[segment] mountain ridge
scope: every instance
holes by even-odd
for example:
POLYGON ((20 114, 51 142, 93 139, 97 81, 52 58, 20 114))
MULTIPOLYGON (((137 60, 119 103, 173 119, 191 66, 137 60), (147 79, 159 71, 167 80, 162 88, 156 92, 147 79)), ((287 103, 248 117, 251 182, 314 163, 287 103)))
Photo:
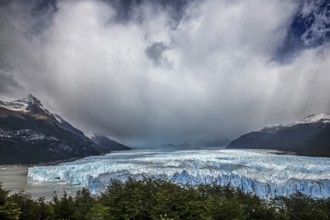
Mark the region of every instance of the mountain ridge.
POLYGON ((53 114, 45 108, 37 98, 30 94, 28 97, 10 102, 6 102, 0 101, 0 164, 30 164, 48 162, 63 160, 101 154, 110 152, 110 150, 104 150, 83 134, 83 132, 74 127, 57 114, 53 114))
POLYGON ((298 155, 307 156, 321 156, 330 157, 330 114, 316 114, 314 115, 310 115, 299 121, 281 125, 283 124, 272 126, 267 126, 259 130, 250 132, 242 135, 228 144, 226 148, 251 149, 270 149, 294 152, 298 155))
POLYGON ((128 147, 113 140, 107 137, 108 136, 97 135, 93 134, 95 135, 91 137, 91 140, 98 146, 101 151, 105 153, 113 151, 128 150, 132 149, 128 147))

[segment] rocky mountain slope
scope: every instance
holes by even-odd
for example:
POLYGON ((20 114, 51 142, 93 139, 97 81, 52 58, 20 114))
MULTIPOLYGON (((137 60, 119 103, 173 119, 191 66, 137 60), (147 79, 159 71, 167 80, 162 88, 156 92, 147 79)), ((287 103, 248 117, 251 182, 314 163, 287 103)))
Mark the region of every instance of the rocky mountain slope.
POLYGON ((234 140, 226 147, 228 148, 255 149, 274 149, 284 151, 291 151, 297 153, 298 155, 315 156, 330 156, 330 115, 324 114, 319 114, 317 115, 311 115, 300 121, 285 125, 279 125, 262 128, 262 129, 245 134, 234 140))
POLYGON ((98 135, 94 135, 91 139, 99 148, 102 152, 107 153, 111 152, 112 151, 129 150, 130 150, 130 148, 111 139, 105 136, 98 135))
POLYGON ((51 113, 43 107, 39 100, 30 94, 28 97, 10 102, 4 102, 0 101, 0 164, 29 163, 36 163, 45 162, 68 159, 75 157, 82 157, 92 155, 97 155, 105 152, 88 138, 79 130, 75 128, 58 115, 51 113))

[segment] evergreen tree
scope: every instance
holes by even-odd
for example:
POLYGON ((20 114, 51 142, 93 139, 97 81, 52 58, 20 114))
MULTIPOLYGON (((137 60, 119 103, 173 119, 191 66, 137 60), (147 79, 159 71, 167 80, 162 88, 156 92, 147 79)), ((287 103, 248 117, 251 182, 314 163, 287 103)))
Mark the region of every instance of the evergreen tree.
POLYGON ((314 199, 299 193, 286 197, 275 198, 271 202, 263 200, 256 196, 230 186, 221 186, 214 184, 202 185, 195 187, 175 184, 169 181, 145 179, 141 180, 128 179, 126 182, 112 181, 105 192, 97 197, 93 197, 87 189, 83 189, 77 192, 73 198, 65 193, 60 199, 55 193, 51 202, 46 202, 44 198, 34 200, 29 193, 22 191, 9 196, 7 191, 3 190, 0 184, 0 220, 23 219, 39 219, 37 220, 70 219, 74 220, 81 219, 95 220, 138 219, 159 219, 163 220, 186 219, 203 219, 207 220, 226 219, 281 219, 285 220, 292 219, 330 219, 330 199, 314 199))
POLYGON ((19 208, 17 204, 11 200, 9 199, 8 194, 10 192, 2 189, 2 185, 0 182, 0 219, 7 220, 18 220, 21 213, 19 208))
POLYGON ((51 202, 51 205, 54 211, 54 215, 55 219, 73 219, 74 214, 75 212, 73 199, 70 195, 69 197, 65 191, 63 195, 60 199, 59 199, 56 193, 53 196, 53 198, 51 202))
POLYGON ((88 219, 87 216, 87 215, 93 206, 95 205, 96 201, 92 196, 90 192, 85 188, 84 188, 81 190, 77 191, 76 195, 73 200, 74 211, 74 215, 73 219, 81 220, 88 219))

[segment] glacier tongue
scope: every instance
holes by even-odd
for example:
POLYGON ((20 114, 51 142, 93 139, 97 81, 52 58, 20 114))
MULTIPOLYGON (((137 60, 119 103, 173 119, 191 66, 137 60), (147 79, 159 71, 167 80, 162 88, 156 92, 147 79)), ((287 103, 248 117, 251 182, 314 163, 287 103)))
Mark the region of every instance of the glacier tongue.
POLYGON ((298 192, 317 198, 326 198, 330 197, 330 158, 303 157, 288 155, 275 155, 271 151, 259 150, 184 150, 179 151, 139 150, 122 152, 114 153, 103 156, 97 156, 84 158, 73 162, 65 163, 54 166, 37 166, 29 168, 28 176, 34 180, 41 181, 64 181, 73 185, 80 185, 88 188, 92 193, 97 194, 105 190, 111 179, 117 179, 123 181, 130 177, 137 179, 148 178, 167 179, 180 184, 196 185, 207 183, 215 183, 221 185, 225 185, 229 184, 255 194, 263 198, 270 198, 276 196, 286 196, 298 192))

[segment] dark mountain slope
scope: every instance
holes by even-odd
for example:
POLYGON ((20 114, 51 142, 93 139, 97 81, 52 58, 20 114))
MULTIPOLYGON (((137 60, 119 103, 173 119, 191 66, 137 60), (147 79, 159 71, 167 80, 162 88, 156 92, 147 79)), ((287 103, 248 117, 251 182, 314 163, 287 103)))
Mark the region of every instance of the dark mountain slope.
POLYGON ((299 155, 312 156, 323 156, 330 157, 330 115, 321 114, 319 115, 312 115, 305 118, 304 120, 286 125, 281 125, 269 127, 266 127, 258 131, 251 132, 243 135, 230 143, 226 148, 261 149, 274 149, 284 151, 291 151, 295 152, 299 155))
POLYGON ((94 135, 91 139, 99 148, 103 153, 108 153, 112 151, 130 150, 131 148, 128 147, 113 140, 108 138, 109 137, 97 135, 94 135))
POLYGON ((27 163, 35 163, 66 159, 74 157, 81 157, 91 155, 96 155, 101 153, 97 146, 80 131, 58 116, 51 113, 43 107, 39 100, 38 100, 30 94, 27 98, 10 102, 0 102, 0 164, 27 163))

